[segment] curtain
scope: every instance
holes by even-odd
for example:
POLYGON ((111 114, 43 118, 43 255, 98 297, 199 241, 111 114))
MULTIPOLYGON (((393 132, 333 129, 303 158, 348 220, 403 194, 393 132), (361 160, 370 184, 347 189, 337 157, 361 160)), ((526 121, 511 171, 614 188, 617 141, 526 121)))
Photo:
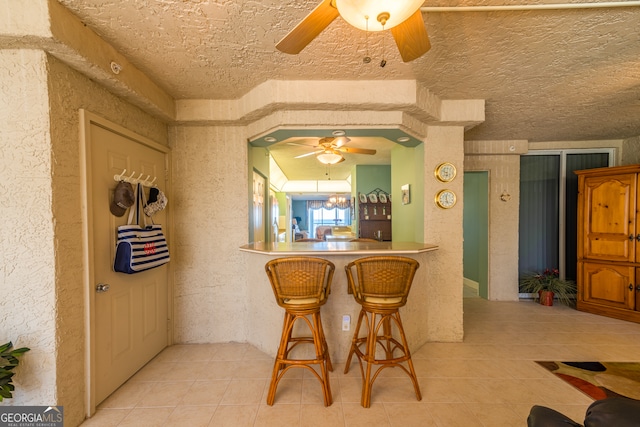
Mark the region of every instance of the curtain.
POLYGON ((519 232, 519 275, 525 275, 532 272, 540 272, 546 269, 559 268, 558 244, 559 218, 560 155, 532 155, 521 157, 519 232))

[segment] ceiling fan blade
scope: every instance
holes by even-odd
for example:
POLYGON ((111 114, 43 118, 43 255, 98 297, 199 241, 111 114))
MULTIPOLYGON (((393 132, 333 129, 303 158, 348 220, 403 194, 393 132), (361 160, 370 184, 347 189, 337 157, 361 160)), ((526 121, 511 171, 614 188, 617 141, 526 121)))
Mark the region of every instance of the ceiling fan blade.
POLYGON ((288 145, 304 147, 310 148, 311 147, 316 147, 318 146, 314 143, 315 144, 307 144, 296 142, 286 142, 286 145, 288 145))
POLYGON ((340 147, 342 148, 338 148, 338 151, 355 154, 367 154, 372 155, 376 154, 376 150, 370 149, 359 148, 351 147, 340 147))
POLYGON ((310 156, 322 151, 323 150, 318 150, 320 151, 315 151, 306 153, 301 155, 296 156, 293 158, 299 159, 297 158, 302 158, 310 156))
POLYGON ((331 4, 333 0, 324 0, 308 15, 276 45, 276 48, 282 52, 290 54, 297 54, 302 50, 331 23, 339 14, 337 9, 331 4))
POLYGON ((400 24, 390 29, 395 40, 401 56, 404 62, 409 62, 418 58, 427 52, 431 47, 421 10, 419 8, 412 16, 400 24))
POLYGON ((340 136, 340 137, 335 138, 335 145, 337 148, 341 147, 347 143, 351 141, 348 137, 344 136, 340 136))

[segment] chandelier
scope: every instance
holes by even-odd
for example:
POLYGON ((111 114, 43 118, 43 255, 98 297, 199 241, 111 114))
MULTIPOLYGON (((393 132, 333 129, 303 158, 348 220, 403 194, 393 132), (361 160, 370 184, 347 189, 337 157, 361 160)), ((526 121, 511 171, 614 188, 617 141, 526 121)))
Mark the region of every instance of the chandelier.
POLYGON ((346 204, 347 200, 345 196, 336 194, 332 194, 334 195, 330 195, 325 203, 326 208, 330 208, 335 205, 342 206, 346 204))

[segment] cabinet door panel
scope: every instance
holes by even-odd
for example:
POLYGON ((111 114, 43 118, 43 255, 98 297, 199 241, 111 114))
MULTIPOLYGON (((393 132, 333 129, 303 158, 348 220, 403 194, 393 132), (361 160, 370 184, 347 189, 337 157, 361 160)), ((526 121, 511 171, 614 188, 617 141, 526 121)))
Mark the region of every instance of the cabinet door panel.
POLYGON ((579 297, 585 302, 596 303, 602 305, 626 309, 634 309, 635 305, 635 267, 602 264, 584 263, 582 274, 582 295, 579 297))
POLYGON ((635 233, 636 176, 636 174, 621 174, 608 177, 586 177, 584 187, 584 207, 584 249, 583 256, 590 259, 635 262, 635 241, 632 237, 635 233))

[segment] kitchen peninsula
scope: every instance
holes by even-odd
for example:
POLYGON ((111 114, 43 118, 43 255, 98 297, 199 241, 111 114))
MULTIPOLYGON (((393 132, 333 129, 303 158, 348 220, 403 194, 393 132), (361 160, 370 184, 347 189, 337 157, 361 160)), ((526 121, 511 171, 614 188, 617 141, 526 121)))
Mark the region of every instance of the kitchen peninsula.
POLYGON ((427 341, 427 313, 429 309, 429 290, 438 285, 429 281, 429 253, 438 249, 436 245, 413 242, 335 242, 283 242, 269 243, 261 242, 244 245, 240 249, 246 257, 249 285, 249 293, 246 298, 248 322, 247 341, 266 353, 275 356, 280 338, 282 319, 282 310, 276 303, 271 286, 265 272, 264 266, 269 260, 280 257, 301 256, 310 256, 324 258, 334 263, 336 268, 327 302, 322 309, 322 319, 331 357, 334 362, 345 361, 360 308, 351 295, 347 293, 346 265, 355 259, 368 256, 404 256, 415 259, 421 264, 416 274, 406 306, 401 309, 403 324, 411 350, 417 349, 427 341), (343 330, 343 316, 349 316, 349 330, 343 330))

